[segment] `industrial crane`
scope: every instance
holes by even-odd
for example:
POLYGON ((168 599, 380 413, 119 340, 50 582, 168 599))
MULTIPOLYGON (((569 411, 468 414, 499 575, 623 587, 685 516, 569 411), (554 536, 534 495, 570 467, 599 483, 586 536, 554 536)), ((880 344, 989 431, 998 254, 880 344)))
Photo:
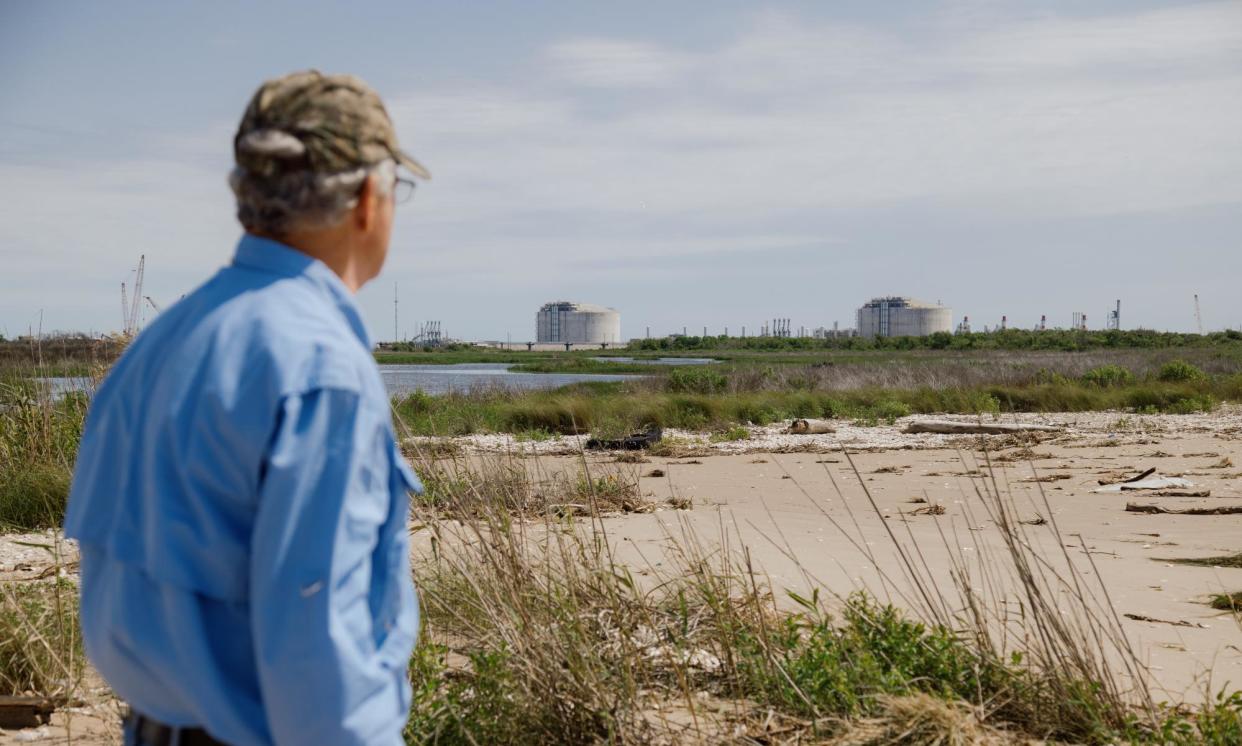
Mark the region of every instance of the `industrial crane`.
POLYGON ((1203 326, 1201 314, 1199 298, 1198 294, 1194 294, 1195 316, 1199 335, 1203 335, 1203 326))
POLYGON ((141 310, 142 292, 145 264, 145 255, 141 255, 137 269, 133 289, 132 298, 128 295, 125 282, 121 283, 121 297, 123 316, 123 333, 127 336, 132 336, 137 333, 139 322, 139 311, 141 310))

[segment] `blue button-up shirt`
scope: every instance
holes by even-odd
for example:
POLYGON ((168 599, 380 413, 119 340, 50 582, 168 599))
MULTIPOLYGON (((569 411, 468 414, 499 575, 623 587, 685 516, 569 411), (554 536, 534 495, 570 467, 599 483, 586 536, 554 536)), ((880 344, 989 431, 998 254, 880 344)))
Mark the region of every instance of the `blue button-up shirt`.
POLYGON ((134 341, 97 390, 81 443, 64 531, 81 546, 81 618, 87 654, 115 691, 141 713, 171 725, 204 727, 217 739, 233 744, 397 744, 411 701, 406 669, 419 624, 408 556, 408 491, 422 492, 395 443, 388 401, 353 295, 326 265, 282 244, 246 235, 231 266, 164 312, 134 341))

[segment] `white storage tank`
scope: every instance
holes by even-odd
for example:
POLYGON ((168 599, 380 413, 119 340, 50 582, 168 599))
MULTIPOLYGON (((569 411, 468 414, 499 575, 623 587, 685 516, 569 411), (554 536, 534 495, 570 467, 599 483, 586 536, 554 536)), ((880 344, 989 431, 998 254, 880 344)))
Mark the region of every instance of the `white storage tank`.
POLYGON ((936 304, 931 304, 905 297, 884 297, 872 299, 857 311, 857 326, 859 335, 866 338, 911 336, 916 337, 927 336, 937 332, 952 332, 952 309, 936 304))
POLYGON ((563 301, 544 304, 537 313, 536 326, 536 339, 539 344, 566 343, 593 345, 616 344, 621 343, 620 314, 614 309, 596 305, 563 301))

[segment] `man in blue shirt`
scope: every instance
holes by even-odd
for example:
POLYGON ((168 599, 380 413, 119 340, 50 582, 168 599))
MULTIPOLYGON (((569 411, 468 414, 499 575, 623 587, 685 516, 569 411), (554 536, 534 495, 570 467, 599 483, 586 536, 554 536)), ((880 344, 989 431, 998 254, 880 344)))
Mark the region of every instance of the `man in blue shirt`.
POLYGON ((265 82, 250 102, 234 141, 236 167, 230 178, 245 233, 229 266, 161 315, 132 344, 97 391, 82 440, 64 530, 81 545, 81 619, 87 652, 95 666, 133 710, 125 725, 130 744, 398 744, 408 715, 407 662, 418 631, 418 610, 408 559, 408 491, 422 491, 395 443, 388 401, 353 294, 381 270, 388 248, 395 202, 414 185, 396 174, 398 164, 426 179, 426 170, 400 150, 380 98, 358 78, 308 71, 265 82))

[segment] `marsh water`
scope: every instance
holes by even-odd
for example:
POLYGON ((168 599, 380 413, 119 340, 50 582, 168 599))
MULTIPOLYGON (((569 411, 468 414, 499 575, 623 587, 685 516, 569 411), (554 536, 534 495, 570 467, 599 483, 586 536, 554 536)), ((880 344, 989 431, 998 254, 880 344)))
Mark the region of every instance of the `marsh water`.
MULTIPOLYGON (((490 388, 529 389, 553 389, 573 383, 593 381, 619 381, 640 377, 632 374, 529 373, 511 370, 512 363, 464 363, 447 365, 410 365, 382 364, 378 366, 389 395, 406 395, 418 390, 434 395, 490 388)), ((71 392, 92 391, 92 379, 81 377, 49 377, 40 379, 53 399, 60 399, 71 392)), ((707 358, 676 358, 640 359, 618 357, 604 358, 596 358, 607 362, 640 363, 658 365, 700 365, 717 362, 707 358)))
POLYGON ((552 389, 569 384, 588 381, 621 381, 636 377, 632 375, 606 374, 533 373, 511 371, 508 363, 466 363, 449 365, 403 365, 383 364, 379 366, 386 387, 390 395, 405 395, 418 390, 435 395, 451 392, 464 392, 484 388, 537 389, 552 389))

